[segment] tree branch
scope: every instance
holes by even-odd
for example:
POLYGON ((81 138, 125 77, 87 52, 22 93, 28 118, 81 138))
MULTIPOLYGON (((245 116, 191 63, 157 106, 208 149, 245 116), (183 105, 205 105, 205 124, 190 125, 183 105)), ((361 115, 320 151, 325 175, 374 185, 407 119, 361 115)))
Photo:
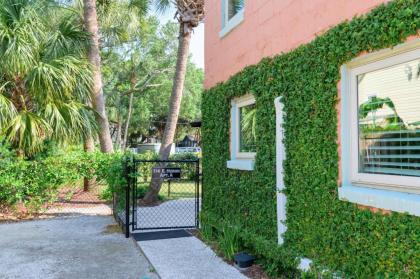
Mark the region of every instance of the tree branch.
POLYGON ((141 83, 137 83, 133 89, 128 90, 121 94, 124 96, 129 95, 131 95, 130 94, 142 92, 149 88, 153 87, 157 87, 163 85, 161 84, 149 84, 152 80, 153 79, 159 75, 170 71, 173 68, 164 68, 166 69, 155 70, 146 75, 146 76, 145 80, 141 83), (141 84, 141 85, 139 88, 138 86, 141 84))

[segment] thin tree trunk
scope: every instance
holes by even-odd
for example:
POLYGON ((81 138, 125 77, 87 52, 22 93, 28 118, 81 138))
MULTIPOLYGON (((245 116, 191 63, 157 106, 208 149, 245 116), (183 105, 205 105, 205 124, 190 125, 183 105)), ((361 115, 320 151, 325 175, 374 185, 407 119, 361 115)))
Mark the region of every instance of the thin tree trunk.
MULTIPOLYGON (((189 54, 189 47, 191 39, 191 35, 192 31, 191 28, 184 24, 180 24, 179 41, 176 69, 170 101, 169 111, 162 139, 159 155, 161 160, 166 160, 169 158, 171 149, 174 139, 179 115, 187 67, 189 54)), ((143 203, 147 204, 151 204, 157 201, 158 196, 162 183, 161 179, 155 178, 157 179, 152 179, 150 187, 143 200, 143 203)))
POLYGON ((122 142, 122 118, 120 108, 121 110, 121 96, 118 92, 117 95, 117 129, 116 142, 116 146, 118 150, 121 150, 122 142))
POLYGON ((119 149, 121 148, 122 138, 122 126, 120 116, 118 115, 117 123, 117 127, 116 144, 117 148, 119 149))
POLYGON ((91 43, 89 49, 88 56, 89 60, 93 67, 93 86, 91 95, 93 108, 97 111, 96 119, 99 126, 99 140, 102 152, 107 153, 113 153, 113 147, 109 128, 109 124, 105 109, 105 102, 102 89, 101 65, 101 61, 99 47, 99 40, 98 25, 96 7, 96 0, 83 0, 84 6, 84 20, 85 26, 91 37, 91 43))
MULTIPOLYGON (((128 136, 128 132, 132 115, 132 110, 133 104, 134 94, 135 93, 131 92, 129 98, 129 102, 127 118, 125 125, 124 134, 123 145, 122 149, 126 151, 128 136)), ((134 63, 133 61, 133 66, 130 78, 130 89, 133 91, 136 85, 137 81, 135 70, 134 63)))
MULTIPOLYGON (((92 137, 88 137, 84 142, 84 151, 88 153, 94 152, 94 141, 92 137)), ((92 177, 94 178, 89 179, 85 177, 84 180, 84 185, 83 189, 85 192, 89 191, 90 187, 94 184, 96 183, 96 178, 92 177)))
POLYGON ((122 149, 125 150, 127 146, 128 134, 129 127, 131 119, 132 114, 132 110, 134 95, 133 93, 130 93, 129 102, 128 112, 127 119, 125 125, 124 131, 124 135, 122 149))

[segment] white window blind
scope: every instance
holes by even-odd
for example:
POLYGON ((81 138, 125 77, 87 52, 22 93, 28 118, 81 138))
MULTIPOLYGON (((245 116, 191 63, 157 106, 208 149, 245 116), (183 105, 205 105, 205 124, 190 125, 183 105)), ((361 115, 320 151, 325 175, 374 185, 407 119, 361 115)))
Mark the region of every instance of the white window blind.
POLYGON ((420 176, 420 59, 362 74, 357 76, 358 110, 358 119, 359 139, 358 143, 359 155, 359 173, 385 174, 399 176, 420 176))

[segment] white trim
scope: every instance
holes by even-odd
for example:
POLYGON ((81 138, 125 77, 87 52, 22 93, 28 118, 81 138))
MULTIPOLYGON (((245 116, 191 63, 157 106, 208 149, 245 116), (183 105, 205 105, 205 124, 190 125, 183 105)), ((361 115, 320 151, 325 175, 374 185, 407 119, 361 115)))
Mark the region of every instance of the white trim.
POLYGON ((244 9, 241 10, 230 19, 228 19, 228 0, 222 0, 222 29, 219 33, 219 37, 222 38, 228 34, 244 20, 244 9))
MULTIPOLYGON (((367 179, 364 175, 358 178, 354 175, 358 172, 358 162, 354 160, 354 156, 358 157, 358 149, 354 139, 358 137, 357 130, 357 95, 353 94, 352 90, 357 83, 355 83, 355 76, 361 72, 365 71, 370 71, 376 68, 381 68, 387 65, 398 64, 415 56, 415 59, 420 57, 420 38, 410 42, 397 46, 392 49, 386 49, 357 58, 345 65, 341 67, 341 159, 342 185, 338 188, 339 199, 359 204, 399 212, 405 212, 416 216, 420 216, 420 194, 408 193, 414 189, 409 187, 415 186, 408 180, 394 177, 389 175, 377 175, 374 181, 367 179), (375 184, 368 183, 369 181, 377 183, 375 184), (401 182, 402 180, 404 185, 402 187, 401 182), (381 184, 377 184, 378 180, 381 184)), ((419 185, 419 179, 417 179, 417 185, 419 185)))
POLYGON ((300 262, 298 266, 298 269, 303 271, 308 272, 310 270, 312 262, 313 261, 307 258, 302 258, 301 257, 300 262))
POLYGON ((339 187, 338 191, 340 200, 343 200, 363 205, 370 206, 377 208, 385 209, 397 212, 406 213, 416 216, 420 216, 420 195, 386 190, 370 188, 366 187, 359 187, 351 185, 343 185, 343 187, 339 187))
POLYGON ((284 139, 283 116, 284 112, 283 110, 284 106, 281 100, 281 97, 277 97, 274 101, 276 112, 276 180, 277 214, 278 240, 278 244, 282 245, 284 242, 283 236, 287 229, 285 222, 286 222, 286 205, 287 199, 286 195, 281 192, 285 189, 284 180, 284 173, 283 162, 285 159, 284 139))
POLYGON ((233 99, 232 98, 231 105, 234 106, 243 107, 249 105, 251 105, 255 103, 255 99, 253 95, 251 94, 247 94, 233 99))
POLYGON ((236 159, 228 161, 227 162, 227 168, 232 169, 243 170, 250 171, 254 170, 255 165, 255 161, 250 159, 236 159))
POLYGON ((354 59, 345 65, 347 68, 353 68, 357 67, 378 61, 394 56, 402 54, 416 49, 420 48, 420 38, 392 47, 394 48, 389 48, 378 51, 363 55, 354 59))
POLYGON ((232 99, 231 104, 231 135, 230 139, 231 145, 231 160, 227 162, 227 167, 232 169, 249 170, 254 170, 254 162, 256 154, 255 152, 240 152, 240 125, 239 121, 240 117, 240 108, 250 105, 255 104, 255 97, 251 94, 247 94, 237 98, 232 99))

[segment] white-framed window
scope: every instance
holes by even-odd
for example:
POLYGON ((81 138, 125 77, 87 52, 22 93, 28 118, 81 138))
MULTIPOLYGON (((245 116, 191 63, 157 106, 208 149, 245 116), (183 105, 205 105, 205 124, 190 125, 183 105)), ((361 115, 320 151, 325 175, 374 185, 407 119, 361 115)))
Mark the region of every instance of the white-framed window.
POLYGON ((398 46, 393 49, 388 49, 356 59, 343 67, 342 72, 341 118, 342 124, 342 162, 343 186, 339 190, 340 198, 348 200, 365 205, 402 212, 408 212, 416 215, 420 214, 420 41, 415 41, 398 46))
POLYGON ((231 160, 226 163, 228 168, 244 170, 254 170, 254 163, 256 152, 256 134, 255 130, 256 124, 256 109, 255 98, 250 93, 239 98, 233 99, 231 103, 231 129, 230 127, 231 136, 230 134, 231 160))
POLYGON ((244 10, 245 0, 222 0, 222 5, 221 10, 222 8, 221 16, 222 14, 222 20, 221 24, 222 28, 219 34, 220 37, 224 37, 226 35, 231 31, 244 20, 244 10))

